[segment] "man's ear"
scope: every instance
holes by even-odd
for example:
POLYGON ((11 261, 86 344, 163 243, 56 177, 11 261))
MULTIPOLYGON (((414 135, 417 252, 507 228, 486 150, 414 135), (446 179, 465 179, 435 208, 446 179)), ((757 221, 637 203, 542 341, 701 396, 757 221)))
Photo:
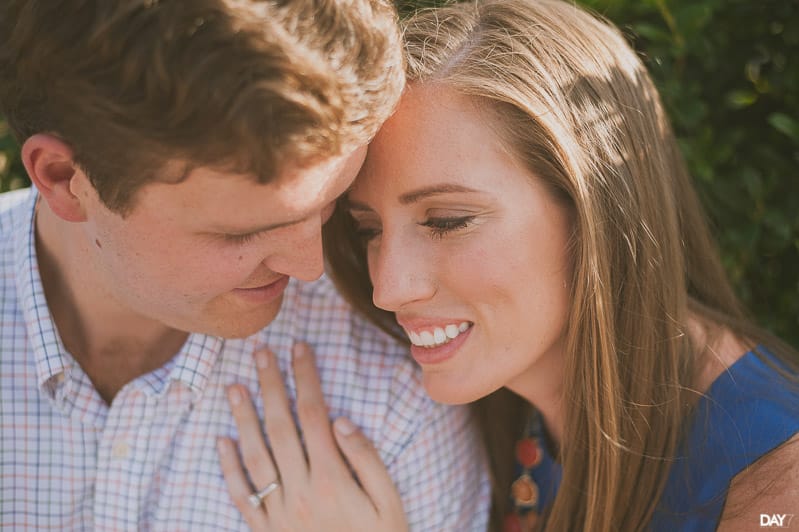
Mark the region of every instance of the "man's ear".
POLYGON ((81 222, 87 220, 83 204, 81 200, 74 191, 76 180, 84 179, 88 180, 84 173, 74 162, 72 149, 63 141, 55 136, 48 134, 40 133, 29 137, 23 144, 21 151, 22 161, 32 182, 35 186, 52 211, 63 220, 71 222, 81 222))

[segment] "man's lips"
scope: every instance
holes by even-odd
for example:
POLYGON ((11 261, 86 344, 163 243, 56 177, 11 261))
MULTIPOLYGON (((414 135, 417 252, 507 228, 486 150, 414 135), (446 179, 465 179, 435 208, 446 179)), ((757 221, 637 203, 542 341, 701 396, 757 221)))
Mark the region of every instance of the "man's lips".
POLYGON ((260 304, 271 302, 281 296, 289 280, 289 276, 283 276, 268 284, 247 288, 237 288, 233 290, 233 293, 253 303, 260 304))
POLYGON ((248 287, 239 287, 234 290, 258 290, 266 288, 275 284, 282 280, 287 276, 282 276, 268 283, 261 284, 248 287))

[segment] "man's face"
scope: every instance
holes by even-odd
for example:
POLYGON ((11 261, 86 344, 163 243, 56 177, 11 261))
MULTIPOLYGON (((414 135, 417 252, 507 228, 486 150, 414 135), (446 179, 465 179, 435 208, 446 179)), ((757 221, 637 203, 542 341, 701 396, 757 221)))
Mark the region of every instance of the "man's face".
POLYGON ((105 208, 88 181, 78 186, 86 204, 87 222, 81 224, 87 267, 96 297, 110 298, 123 309, 176 329, 228 337, 245 337, 266 326, 278 313, 288 276, 310 281, 318 278, 323 270, 321 226, 331 214, 334 200, 351 184, 364 159, 364 146, 344 156, 329 159, 312 167, 285 173, 272 183, 259 184, 250 177, 199 168, 178 184, 150 183, 139 190, 133 210, 124 218, 105 208))

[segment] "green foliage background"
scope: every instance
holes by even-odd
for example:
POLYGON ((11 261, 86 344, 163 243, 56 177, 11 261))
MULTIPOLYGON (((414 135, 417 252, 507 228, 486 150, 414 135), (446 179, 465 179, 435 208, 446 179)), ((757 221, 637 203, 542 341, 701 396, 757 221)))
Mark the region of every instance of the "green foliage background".
MULTIPOLYGON (((725 265, 738 291, 758 321, 793 344, 799 346, 799 161, 799 0, 579 0, 619 25, 644 59, 659 86, 704 203, 715 226, 725 265)), ((0 191, 27 185, 17 148, 0 117, 0 191)), ((402 13, 439 3, 435 0, 398 0, 402 13)))

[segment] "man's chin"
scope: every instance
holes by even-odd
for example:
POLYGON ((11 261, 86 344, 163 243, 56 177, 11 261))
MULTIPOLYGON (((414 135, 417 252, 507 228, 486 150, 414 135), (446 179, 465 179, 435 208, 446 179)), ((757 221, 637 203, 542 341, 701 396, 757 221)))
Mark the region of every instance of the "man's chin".
POLYGON ((216 335, 225 338, 247 338, 267 327, 274 321, 280 311, 281 300, 268 309, 260 309, 241 317, 223 323, 216 335))
POLYGON ((207 334, 220 337, 227 339, 239 339, 246 338, 255 334, 271 324, 275 319, 280 311, 281 301, 278 301, 269 308, 255 310, 244 315, 230 316, 217 320, 209 325, 207 334))
POLYGON ((268 325, 268 323, 259 327, 245 328, 232 330, 222 329, 205 333, 211 336, 219 337, 227 340, 244 339, 249 337, 259 332, 268 325))

